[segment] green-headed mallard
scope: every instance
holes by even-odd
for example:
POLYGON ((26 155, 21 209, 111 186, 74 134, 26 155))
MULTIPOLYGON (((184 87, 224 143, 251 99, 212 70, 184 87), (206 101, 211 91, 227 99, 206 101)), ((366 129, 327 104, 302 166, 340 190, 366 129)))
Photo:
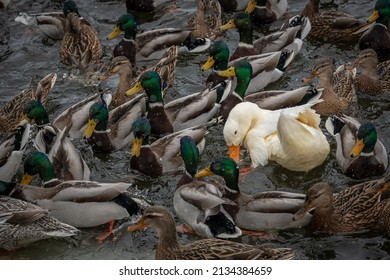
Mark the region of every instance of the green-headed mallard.
POLYGON ((388 0, 377 0, 374 10, 372 14, 368 19, 369 23, 375 22, 375 24, 360 37, 359 42, 359 47, 361 50, 369 48, 374 50, 378 55, 388 57, 390 49, 390 34, 388 29, 390 20, 390 4, 388 0))
POLYGON ((222 25, 222 21, 221 17, 222 15, 221 10, 221 6, 217 0, 197 0, 198 2, 196 14, 190 18, 188 22, 189 28, 193 29, 192 34, 196 37, 207 38, 214 39, 219 36, 220 32, 220 26, 222 25))
POLYGON ((235 225, 231 216, 227 213, 223 207, 224 204, 235 204, 235 203, 222 197, 222 192, 216 185, 199 180, 195 178, 200 157, 199 151, 194 140, 189 136, 183 136, 180 140, 180 153, 185 165, 185 171, 180 180, 177 184, 173 199, 173 204, 176 214, 182 222, 193 230, 197 234, 203 237, 230 238, 234 238, 241 235, 241 230, 235 225))
POLYGON ((37 82, 33 80, 29 88, 25 90, 18 94, 10 100, 3 106, 0 109, 0 132, 10 132, 15 129, 22 118, 23 114, 24 107, 27 102, 31 100, 39 100, 43 104, 45 104, 48 95, 56 82, 57 76, 55 73, 50 73, 39 81, 37 82))
POLYGON ((49 213, 61 221, 76 227, 92 227, 108 223, 110 224, 110 233, 101 237, 100 241, 102 241, 112 233, 114 220, 121 220, 137 214, 141 207, 148 204, 141 199, 129 194, 127 191, 131 185, 130 183, 103 183, 91 181, 85 181, 71 180, 62 182, 55 177, 54 170, 49 160, 46 155, 40 152, 32 152, 26 159, 24 165, 24 176, 21 184, 16 184, 11 192, 10 196, 34 203, 44 208, 49 210, 49 213), (43 181, 43 188, 28 185, 37 173, 43 181))
POLYGON ((91 63, 98 64, 102 56, 103 52, 102 46, 96 29, 90 25, 82 24, 78 11, 77 4, 73 1, 69 0, 64 2, 63 11, 66 18, 66 27, 60 50, 60 55, 62 63, 84 69, 91 63))
POLYGON ((294 220, 300 220, 301 216, 310 213, 313 215, 310 225, 313 230, 321 232, 332 233, 341 233, 345 234, 365 232, 371 230, 378 229, 382 218, 383 220, 382 211, 384 206, 381 202, 382 198, 382 193, 389 189, 389 178, 376 180, 370 181, 351 186, 338 193, 334 194, 332 189, 327 183, 323 182, 315 184, 307 191, 307 199, 303 207, 296 214, 294 220))
POLYGON ((361 124, 355 119, 345 116, 334 116, 327 119, 326 123, 326 127, 329 133, 335 137, 337 145, 336 152, 336 159, 344 174, 355 179, 369 178, 373 176, 380 176, 386 171, 388 164, 388 155, 386 149, 380 140, 378 140, 376 128, 372 123, 366 122, 361 124))
POLYGON ((334 69, 334 64, 332 58, 319 58, 316 62, 310 76, 303 79, 304 83, 308 83, 318 76, 319 80, 319 83, 317 87, 323 89, 322 98, 324 102, 314 105, 313 109, 322 116, 329 116, 338 113, 355 113, 353 110, 357 103, 357 98, 354 85, 354 80, 356 73, 356 68, 352 68, 345 65, 339 66, 335 72, 334 69))
POLYGON ((382 62, 378 64, 378 60, 377 53, 372 49, 365 49, 359 53, 358 57, 355 59, 354 66, 362 68, 363 72, 357 75, 354 81, 355 86, 357 90, 367 94, 373 95, 378 94, 386 93, 390 93, 390 60, 382 62))
POLYGON ((137 23, 135 18, 132 14, 128 13, 119 17, 114 30, 108 35, 107 39, 114 39, 123 31, 125 32, 124 36, 120 42, 115 47, 113 52, 114 56, 118 56, 123 55, 127 57, 134 66, 136 61, 145 60, 160 59, 165 49, 173 45, 181 46, 180 50, 192 52, 198 52, 206 50, 210 46, 211 42, 210 39, 204 38, 197 38, 193 37, 190 30, 186 30, 174 28, 164 28, 156 29, 137 34, 137 23))
POLYGON ((244 101, 248 101, 257 104, 260 108, 265 109, 274 110, 294 106, 298 104, 308 102, 311 98, 318 99, 321 95, 320 91, 316 89, 309 89, 309 87, 302 87, 298 89, 290 91, 272 91, 254 92, 246 94, 248 90, 247 87, 253 79, 249 79, 252 75, 252 66, 247 60, 238 60, 227 70, 219 72, 219 75, 227 77, 234 76, 236 77, 236 86, 232 93, 227 96, 221 103, 220 114, 223 120, 226 120, 232 108, 236 105, 244 101))
POLYGON ((364 31, 365 31, 369 28, 368 24, 360 21, 348 14, 337 10, 328 10, 320 11, 319 7, 320 5, 320 0, 308 0, 308 2, 301 13, 301 15, 309 18, 312 26, 309 37, 328 43, 342 43, 340 42, 349 43, 352 41, 357 41, 364 31))
POLYGON ((162 87, 160 75, 155 71, 147 71, 142 74, 133 88, 132 88, 125 93, 129 95, 137 93, 143 90, 145 91, 148 97, 148 111, 147 116, 150 121, 152 129, 152 134, 159 135, 163 135, 174 132, 194 126, 206 123, 216 115, 219 109, 219 105, 216 103, 218 97, 215 89, 206 89, 198 93, 191 94, 174 100, 166 104, 164 104, 162 93, 162 87))
POLYGON ((270 230, 274 229, 279 230, 290 228, 295 228, 304 226, 308 224, 311 218, 310 213, 306 217, 298 222, 293 220, 294 215, 303 205, 305 201, 305 195, 303 194, 278 191, 271 191, 263 192, 253 195, 246 194, 241 192, 238 185, 239 171, 237 164, 233 159, 227 157, 225 158, 220 158, 212 162, 211 165, 200 171, 195 176, 198 178, 215 174, 223 177, 225 181, 225 197, 235 202, 233 205, 225 205, 224 207, 233 218, 237 226, 242 229, 259 231, 270 230))
POLYGON ((47 210, 40 207, 34 204, 4 195, 0 195, 0 249, 4 249, 9 251, 24 247, 38 241, 53 238, 62 238, 77 237, 80 232, 76 228, 60 221, 50 215, 47 210))
POLYGON ((202 124, 181 130, 177 132, 171 133, 149 144, 149 138, 152 128, 147 118, 138 118, 133 124, 133 128, 134 140, 131 151, 131 157, 130 164, 131 168, 135 169, 151 177, 157 177, 166 174, 171 174, 180 170, 183 164, 183 162, 179 155, 180 149, 180 138, 186 135, 191 136, 199 147, 201 151, 203 151, 205 140, 204 138, 207 131, 208 127, 215 124, 217 120, 213 120, 205 124, 202 124))
POLYGON ((86 127, 83 135, 94 150, 106 153, 108 153, 122 148, 129 144, 133 139, 132 130, 132 123, 139 117, 144 115, 146 111, 145 97, 143 95, 139 95, 110 111, 108 109, 108 105, 103 99, 94 103, 89 109, 88 123, 86 127))
POLYGON ((320 121, 320 116, 311 107, 320 101, 313 100, 303 105, 272 111, 259 108, 256 104, 249 102, 243 102, 238 104, 231 110, 223 131, 225 140, 229 148, 229 155, 238 162, 240 154, 240 146, 246 147, 251 159, 251 166, 254 167, 261 165, 265 166, 269 160, 275 161, 289 170, 306 172, 322 164, 326 159, 330 150, 329 144, 325 136, 319 127, 320 121))
POLYGON ((144 214, 137 224, 129 227, 128 231, 133 232, 147 227, 151 227, 157 232, 159 240, 157 245, 155 258, 165 260, 198 260, 203 259, 226 260, 241 259, 239 260, 250 259, 291 259, 295 255, 291 248, 269 248, 265 246, 261 246, 257 247, 250 245, 225 240, 209 238, 200 240, 184 245, 179 244, 174 220, 170 212, 165 207, 159 206, 151 206, 146 208, 144 214))
POLYGON ((307 17, 296 16, 289 22, 289 26, 284 27, 280 30, 256 40, 253 40, 253 21, 250 15, 244 12, 238 12, 235 16, 220 28, 223 30, 227 30, 232 28, 236 28, 240 35, 239 43, 234 53, 231 58, 231 60, 241 57, 252 55, 268 53, 282 50, 286 48, 294 52, 294 56, 298 53, 303 43, 302 40, 306 37, 310 30, 310 22, 307 17))
POLYGON ((74 145, 67 136, 69 128, 66 127, 60 131, 59 129, 49 123, 48 115, 45 109, 39 101, 32 100, 25 104, 24 112, 25 114, 24 119, 30 122, 34 120, 38 126, 39 130, 34 140, 34 144, 37 149, 38 150, 48 155, 49 159, 53 165, 57 177, 66 180, 88 180, 90 176, 90 170, 86 163, 74 145))
POLYGON ((155 10, 156 8, 165 3, 172 2, 169 0, 126 0, 125 2, 126 6, 126 10, 129 11, 147 12, 151 12, 155 10))
POLYGON ((293 52, 287 50, 257 55, 248 56, 237 59, 229 63, 229 49, 227 45, 224 41, 216 41, 210 46, 208 59, 202 66, 202 71, 206 71, 213 67, 213 71, 209 76, 206 81, 207 86, 215 87, 219 83, 226 80, 226 78, 219 75, 219 72, 226 70, 235 63, 240 60, 249 62, 252 68, 251 79, 246 91, 248 93, 256 92, 262 89, 271 83, 279 79, 283 74, 286 68, 290 63, 294 56, 293 52))
POLYGON ((254 21, 254 24, 259 25, 271 23, 275 21, 281 17, 286 13, 288 5, 287 0, 250 0, 247 7, 244 11, 251 15, 254 21))
POLYGON ((25 120, 18 125, 12 133, 8 135, 4 142, 0 146, 0 180, 10 182, 17 172, 22 161, 23 155, 30 136, 30 124, 25 120))

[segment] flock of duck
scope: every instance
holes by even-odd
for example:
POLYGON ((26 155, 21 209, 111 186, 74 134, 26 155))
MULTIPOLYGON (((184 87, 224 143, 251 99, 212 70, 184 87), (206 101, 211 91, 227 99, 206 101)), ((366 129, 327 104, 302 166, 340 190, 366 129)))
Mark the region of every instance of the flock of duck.
POLYGON ((156 250, 156 259, 294 259, 294 249, 250 245, 226 240, 245 234, 255 235, 262 231, 309 227, 314 231, 347 234, 370 231, 390 231, 389 177, 382 177, 388 166, 388 155, 372 122, 359 123, 355 118, 357 93, 374 95, 390 93, 390 61, 377 62, 390 51, 390 36, 387 30, 390 18, 390 0, 377 0, 368 23, 360 22, 347 14, 332 10, 319 11, 320 0, 309 0, 302 12, 289 18, 278 31, 257 39, 253 37, 253 28, 281 19, 288 7, 287 0, 248 1, 198 0, 197 14, 189 20, 189 29, 164 28, 137 33, 137 19, 130 11, 154 11, 156 1, 126 1, 127 13, 119 17, 111 34, 101 35, 84 19, 75 2, 68 0, 63 3, 63 12, 33 15, 21 14, 16 20, 27 24, 32 21, 50 38, 63 40, 59 52, 62 63, 85 74, 92 67, 99 69, 101 81, 118 74, 119 82, 115 95, 102 91, 71 106, 50 121, 45 105, 49 93, 55 85, 57 74, 49 74, 7 102, 0 110, 0 130, 6 137, 0 147, 0 249, 13 250, 46 238, 66 238, 80 234, 78 229, 109 224, 109 233, 96 237, 98 242, 103 242, 113 234, 116 220, 123 220, 135 215, 142 215, 140 221, 128 227, 128 232, 147 227, 155 229, 159 238, 156 250), (167 208, 146 201, 132 193, 132 184, 123 182, 105 183, 90 181, 90 168, 72 141, 83 136, 95 153, 109 153, 131 146, 130 167, 152 178, 183 171, 173 196, 173 204, 176 216, 184 224, 183 231, 198 234, 203 239, 184 245, 179 245, 174 218, 167 208), (258 167, 272 161, 293 172, 309 172, 326 161, 330 153, 334 153, 340 169, 346 176, 364 181, 335 194, 326 182, 315 183, 305 194, 280 191, 270 191, 251 194, 240 192, 239 179, 258 167), (329 58, 318 59, 309 77, 303 79, 307 83, 318 77, 319 83, 316 87, 306 86, 289 91, 261 91, 269 84, 280 78, 299 52, 305 39, 358 43, 362 50, 353 63, 342 65, 334 71, 334 61, 329 58), (212 70, 202 91, 164 103, 164 94, 173 85, 176 63, 182 52, 208 53, 208 60, 199 68, 203 71, 212 70), (229 156, 216 159, 206 168, 198 170, 201 154, 205 147, 205 137, 209 129, 216 126, 223 133, 229 156), (103 71, 103 47, 99 37, 114 40, 124 34, 115 47, 107 71, 103 71), (240 42, 231 57, 223 35, 226 29, 237 29, 240 42), (137 62, 158 59, 158 63, 146 69, 135 70, 137 62), (223 24, 222 11, 233 12, 233 17, 223 24), (335 137, 337 151, 331 151, 328 135, 335 137), (43 181, 40 186, 29 185, 37 176, 43 181), (34 148, 29 148, 32 128, 37 130, 32 141, 34 148), (212 175, 220 177, 223 181, 202 179, 212 175), (21 168, 24 176, 19 183, 16 179, 21 168), (250 159, 250 166, 243 166, 243 157, 250 159))

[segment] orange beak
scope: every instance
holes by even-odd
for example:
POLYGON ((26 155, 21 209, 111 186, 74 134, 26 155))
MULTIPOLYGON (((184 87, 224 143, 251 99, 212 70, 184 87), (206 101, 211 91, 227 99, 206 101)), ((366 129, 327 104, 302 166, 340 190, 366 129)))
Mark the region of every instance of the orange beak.
POLYGON ((129 226, 127 230, 129 231, 127 232, 131 232, 138 231, 138 230, 146 228, 148 226, 141 217, 141 220, 137 223, 135 225, 129 226))
POLYGON ((239 162, 240 152, 240 145, 230 145, 229 148, 229 156, 237 163, 239 162))

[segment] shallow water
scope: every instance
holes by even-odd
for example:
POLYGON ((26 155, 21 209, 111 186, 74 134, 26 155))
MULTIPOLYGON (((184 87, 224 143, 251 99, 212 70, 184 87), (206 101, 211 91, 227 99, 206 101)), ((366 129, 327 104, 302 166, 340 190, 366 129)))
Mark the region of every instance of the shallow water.
MULTIPOLYGON (((97 86, 85 84, 74 76, 59 60, 60 42, 47 41, 38 29, 15 22, 14 18, 21 12, 33 13, 62 10, 60 1, 17 1, 13 0, 6 11, 0 11, 0 105, 28 86, 34 74, 42 77, 51 72, 58 73, 58 80, 47 100, 47 108, 52 119, 68 106, 97 92, 97 86)), ((136 234, 124 233, 119 240, 108 240, 103 244, 98 244, 93 237, 107 229, 102 227, 82 231, 82 239, 77 245, 58 240, 49 240, 36 243, 26 248, 0 255, 0 259, 153 259, 156 241, 155 234, 149 229, 136 234)), ((390 243, 388 237, 380 233, 375 233, 343 236, 339 235, 332 236, 312 233, 306 229, 297 229, 270 234, 270 240, 244 236, 235 241, 256 244, 267 242, 275 245, 295 248, 297 259, 390 259, 390 243)), ((175 186, 181 175, 173 176, 166 176, 151 180, 131 170, 129 166, 129 148, 107 155, 94 154, 89 147, 81 141, 75 142, 92 170, 91 179, 98 181, 133 181, 134 191, 155 203, 164 205, 172 209, 172 199, 175 186)), ((327 161, 321 166, 307 173, 290 172, 274 163, 258 168, 239 184, 243 192, 252 193, 268 190, 282 190, 303 192, 315 182, 328 181, 337 191, 357 182, 341 174, 334 157, 335 141, 328 134, 331 145, 331 152, 327 161)), ((305 41, 301 52, 280 80, 266 88, 269 89, 292 89, 302 86, 302 78, 308 75, 314 63, 315 58, 329 56, 335 58, 337 65, 353 60, 358 52, 357 46, 337 46, 305 41)), ((124 1, 97 1, 87 0, 78 2, 80 13, 97 28, 108 55, 118 40, 106 41, 106 36, 111 32, 117 18, 126 11, 124 1)), ((180 56, 175 74, 174 86, 169 92, 167 98, 169 100, 201 90, 203 82, 208 74, 200 72, 200 66, 207 58, 207 54, 180 56)), ((387 148, 390 149, 390 117, 388 96, 376 97, 359 95, 359 120, 370 120, 376 125, 379 137, 387 148)), ((140 30, 147 30, 151 28, 184 26, 187 18, 195 12, 196 0, 178 0, 176 11, 169 6, 164 6, 153 14, 136 16, 146 19, 139 24, 140 30)), ((219 156, 227 155, 227 149, 219 126, 212 128, 206 139, 206 151, 202 156, 202 166, 219 156)), ((329 6, 336 6, 364 21, 370 15, 375 1, 360 0, 352 1, 341 1, 327 1, 329 6)), ((290 0, 289 13, 293 14, 302 10, 307 0, 290 0)), ((225 34, 230 47, 233 51, 238 41, 238 33, 232 30, 225 34)), ((99 88, 116 90, 117 78, 113 77, 101 83, 99 88)), ((197 236, 179 235, 182 242, 197 239, 197 236)), ((282 22, 277 22, 270 26, 271 31, 276 29, 282 22)), ((257 31, 256 36, 261 36, 262 29, 257 31)))

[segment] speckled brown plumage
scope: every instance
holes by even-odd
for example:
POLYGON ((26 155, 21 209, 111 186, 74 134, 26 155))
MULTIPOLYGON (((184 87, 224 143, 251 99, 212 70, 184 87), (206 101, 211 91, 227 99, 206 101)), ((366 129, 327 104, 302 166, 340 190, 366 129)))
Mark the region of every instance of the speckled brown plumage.
POLYGON ((216 0, 198 0, 197 12, 194 16, 189 19, 188 24, 191 29, 195 29, 192 31, 192 35, 196 37, 206 37, 211 39, 215 39, 220 33, 220 26, 222 25, 221 12, 221 8, 220 3, 216 0))
POLYGON ((81 22, 78 14, 74 12, 67 14, 66 29, 61 46, 60 55, 62 63, 78 67, 82 69, 86 68, 91 63, 99 64, 103 52, 101 43, 97 32, 95 28, 91 26, 83 24, 81 22))
POLYGON ((39 81, 33 80, 29 88, 24 90, 20 93, 16 95, 9 101, 5 105, 0 108, 0 132, 9 132, 13 130, 18 124, 21 120, 23 116, 24 105, 28 102, 33 99, 38 100, 44 105, 47 97, 54 85, 56 81, 57 75, 54 73, 50 73, 39 81))
POLYGON ((356 77, 355 81, 355 85, 356 89, 364 93, 373 95, 377 94, 390 93, 390 61, 386 61, 378 64, 378 59, 377 55, 375 51, 371 49, 366 49, 361 51, 358 56, 355 60, 354 65, 362 68, 363 72, 356 77))
POLYGON ((203 239, 184 245, 178 243, 175 225, 173 218, 168 210, 161 206, 152 206, 147 208, 138 224, 132 227, 129 227, 129 231, 137 230, 149 226, 156 230, 159 238, 156 251, 156 259, 169 260, 207 260, 227 260, 240 259, 238 260, 253 259, 273 260, 280 259, 291 259, 294 255, 292 249, 286 248, 267 248, 263 246, 257 247, 250 245, 217 239, 203 239))
POLYGON ((328 184, 323 182, 315 184, 307 191, 307 199, 304 207, 296 214, 295 219, 302 213, 307 212, 312 212, 313 216, 310 225, 313 230, 330 233, 349 233, 362 232, 377 229, 382 216, 383 204, 381 202, 382 193, 388 190, 390 179, 386 178, 362 183, 347 188, 339 193, 333 194, 332 188, 328 184))
POLYGON ((354 40, 358 40, 364 31, 368 30, 369 25, 356 19, 350 15, 337 10, 328 10, 320 11, 319 7, 320 3, 320 0, 309 0, 307 4, 301 13, 304 16, 309 17, 311 24, 311 30, 309 34, 309 38, 313 38, 317 40, 329 43, 341 43, 339 42, 349 43, 354 40))

